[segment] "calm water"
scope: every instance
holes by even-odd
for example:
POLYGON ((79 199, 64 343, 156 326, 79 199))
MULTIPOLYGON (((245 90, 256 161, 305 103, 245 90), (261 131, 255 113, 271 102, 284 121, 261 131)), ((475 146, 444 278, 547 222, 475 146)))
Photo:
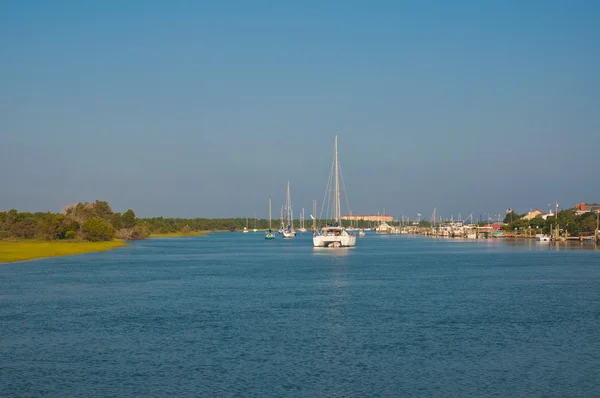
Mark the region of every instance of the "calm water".
POLYGON ((344 250, 313 250, 309 234, 294 241, 265 241, 262 234, 218 233, 207 237, 142 241, 112 252, 0 265, 0 396, 88 397, 111 396, 330 396, 507 396, 600 397, 600 250, 581 250, 579 244, 557 248, 533 242, 513 243, 500 241, 466 242, 397 236, 369 236, 359 239, 357 248, 344 250))

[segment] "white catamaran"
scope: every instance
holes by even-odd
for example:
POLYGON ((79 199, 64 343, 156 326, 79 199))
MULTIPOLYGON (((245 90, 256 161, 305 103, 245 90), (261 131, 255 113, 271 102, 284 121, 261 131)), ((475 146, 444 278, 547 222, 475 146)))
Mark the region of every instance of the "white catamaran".
POLYGON ((286 204, 285 209, 286 207, 286 221, 285 226, 282 232, 283 238, 286 239, 294 238, 296 235, 293 225, 293 214, 292 209, 290 189, 290 185, 289 180, 287 186, 286 204))
POLYGON ((328 224, 319 231, 313 231, 313 245, 316 247, 330 247, 334 248, 345 247, 354 247, 356 244, 356 236, 348 233, 341 223, 340 188, 339 173, 338 144, 338 137, 336 134, 334 141, 334 159, 332 167, 332 171, 334 179, 333 184, 333 190, 331 188, 331 173, 327 188, 329 195, 333 191, 333 222, 328 224))

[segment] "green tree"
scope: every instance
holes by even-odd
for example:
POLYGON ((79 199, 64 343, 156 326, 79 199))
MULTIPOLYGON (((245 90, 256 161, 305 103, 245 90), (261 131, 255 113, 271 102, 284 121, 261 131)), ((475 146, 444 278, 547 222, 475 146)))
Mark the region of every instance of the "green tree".
POLYGON ((515 221, 519 220, 522 216, 522 215, 517 214, 514 210, 508 213, 507 213, 503 221, 505 224, 509 224, 514 222, 515 221))
POLYGON ((124 213, 123 214, 121 218, 122 218, 123 227, 126 228, 132 228, 136 223, 136 217, 134 211, 130 209, 129 209, 124 213))
POLYGON ((83 223, 82 228, 84 235, 85 239, 91 241, 109 241, 113 239, 115 235, 115 228, 108 222, 99 217, 95 217, 87 220, 83 223))
POLYGON ((117 212, 112 214, 110 222, 117 230, 123 228, 124 226, 123 220, 121 214, 117 212))
POLYGON ((96 200, 93 206, 93 212, 94 212, 96 216, 100 217, 106 220, 110 219, 113 213, 111 208, 107 201, 102 201, 96 200))

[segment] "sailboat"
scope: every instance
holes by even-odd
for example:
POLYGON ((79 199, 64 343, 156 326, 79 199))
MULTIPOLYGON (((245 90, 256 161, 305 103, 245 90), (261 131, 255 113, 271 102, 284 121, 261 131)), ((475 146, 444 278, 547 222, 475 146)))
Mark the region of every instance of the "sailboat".
POLYGON ((352 231, 352 232, 356 230, 353 225, 353 222, 352 211, 349 211, 350 219, 350 226, 347 228, 345 229, 348 231, 352 231))
POLYGON ((283 206, 281 206, 280 218, 281 224, 281 225, 278 231, 279 234, 282 234, 284 229, 284 225, 283 210, 283 206))
POLYGON ((287 186, 286 205, 286 225, 283 230, 282 234, 284 239, 288 239, 293 238, 297 235, 293 227, 293 216, 291 200, 290 187, 289 180, 287 186))
POLYGON ((242 232, 244 233, 248 233, 249 232, 248 229, 248 220, 246 217, 246 226, 244 227, 242 232))
MULTIPOLYGON (((313 243, 314 247, 330 247, 334 248, 345 247, 354 247, 356 244, 356 236, 348 233, 341 223, 340 189, 339 174, 338 141, 338 137, 336 134, 334 141, 334 159, 332 167, 334 179, 333 196, 333 223, 328 224, 319 231, 315 231, 313 235, 313 243)), ((332 193, 328 182, 327 191, 332 193)))
POLYGON ((271 213, 271 199, 269 199, 269 228, 265 235, 265 239, 270 240, 275 239, 275 235, 272 231, 271 218, 272 218, 271 213))
POLYGON ((301 227, 299 229, 300 232, 305 232, 307 231, 304 225, 304 208, 302 208, 301 219, 301 227))
POLYGON ((257 221, 256 214, 255 212, 254 217, 255 219, 253 232, 257 232, 258 231, 257 226, 257 221))

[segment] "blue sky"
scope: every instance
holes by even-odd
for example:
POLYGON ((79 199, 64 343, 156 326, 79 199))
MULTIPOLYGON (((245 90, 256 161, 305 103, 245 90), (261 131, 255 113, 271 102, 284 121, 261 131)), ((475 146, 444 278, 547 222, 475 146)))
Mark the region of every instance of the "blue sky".
POLYGON ((277 210, 285 198, 285 184, 291 180, 294 208, 311 208, 313 199, 322 200, 329 173, 334 134, 340 135, 340 157, 353 213, 386 213, 414 218, 418 212, 428 217, 436 206, 438 215, 498 214, 508 208, 524 211, 559 201, 560 206, 571 207, 578 201, 600 202, 598 150, 600 146, 600 2, 590 1, 406 1, 348 1, 343 2, 191 1, 54 1, 2 1, 0 10, 0 209, 58 211, 65 204, 81 201, 108 200, 117 211, 132 208, 141 216, 216 217, 266 215, 269 196, 277 210))

